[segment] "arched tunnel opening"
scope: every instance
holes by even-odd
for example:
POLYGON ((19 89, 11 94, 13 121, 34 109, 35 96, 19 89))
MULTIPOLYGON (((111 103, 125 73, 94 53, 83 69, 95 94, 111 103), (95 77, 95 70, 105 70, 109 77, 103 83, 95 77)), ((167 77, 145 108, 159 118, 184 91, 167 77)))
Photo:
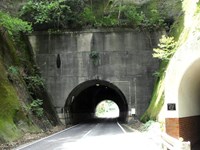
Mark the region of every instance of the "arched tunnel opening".
POLYGON ((178 101, 179 109, 178 107, 179 123, 179 136, 184 138, 185 141, 190 141, 192 145, 192 147, 197 143, 199 143, 200 139, 200 59, 194 62, 185 72, 179 86, 178 97, 178 101))
POLYGON ((119 108, 116 103, 111 100, 104 100, 102 101, 96 106, 95 111, 95 117, 98 118, 118 118, 119 116, 119 108))
POLYGON ((119 110, 119 117, 116 119, 121 122, 126 122, 128 114, 128 104, 126 99, 124 95, 120 89, 118 87, 111 83, 107 81, 101 80, 90 80, 84 82, 80 84, 72 90, 67 99, 64 108, 67 115, 70 122, 70 123, 74 124, 84 122, 92 121, 96 119, 95 113, 97 105, 101 102, 105 100, 110 100, 114 102, 118 106, 119 110))

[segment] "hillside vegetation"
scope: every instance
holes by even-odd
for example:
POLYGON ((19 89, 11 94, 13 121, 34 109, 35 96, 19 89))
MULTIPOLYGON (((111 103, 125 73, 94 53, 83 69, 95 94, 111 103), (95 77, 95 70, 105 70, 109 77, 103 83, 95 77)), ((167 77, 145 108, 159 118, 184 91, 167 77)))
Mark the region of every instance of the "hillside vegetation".
POLYGON ((60 0, 56 1, 40 0, 35 1, 33 0, 28 0, 28 2, 24 5, 20 11, 20 16, 22 19, 32 23, 35 30, 47 30, 51 29, 55 30, 70 29, 94 28, 111 27, 125 27, 134 28, 139 30, 143 30, 147 29, 150 30, 154 30, 166 27, 166 22, 167 20, 166 15, 161 13, 156 6, 153 6, 151 1, 143 5, 139 5, 132 2, 119 0, 92 0, 88 1, 80 0, 60 0))
POLYGON ((182 46, 189 37, 189 34, 192 35, 196 32, 199 32, 198 28, 195 26, 196 24, 192 25, 191 23, 188 27, 188 23, 193 22, 197 22, 199 18, 200 14, 199 8, 200 4, 200 2, 195 1, 191 2, 190 0, 185 0, 179 3, 180 6, 174 8, 174 9, 179 8, 179 14, 175 17, 175 21, 171 27, 169 32, 168 35, 169 37, 173 37, 175 45, 174 49, 168 50, 168 48, 172 45, 166 41, 164 45, 164 47, 162 42, 160 43, 161 47, 157 46, 160 48, 156 49, 159 50, 157 54, 161 54, 162 50, 167 50, 168 52, 164 55, 171 54, 168 56, 171 56, 167 60, 162 57, 159 57, 162 61, 160 68, 160 69, 156 74, 158 78, 157 82, 155 84, 155 88, 154 90, 152 99, 148 109, 147 110, 141 118, 142 121, 145 122, 151 119, 152 120, 157 120, 160 118, 162 119, 159 121, 164 121, 164 116, 158 115, 163 112, 161 112, 162 107, 164 103, 165 97, 164 98, 165 82, 165 75, 168 65, 169 62, 174 53, 182 46), (194 30, 195 27, 195 31, 194 30))
MULTIPOLYGON (((149 107, 141 119, 144 122, 151 120, 157 120, 159 114, 162 108, 164 101, 164 87, 165 71, 170 60, 176 50, 187 37, 189 30, 184 27, 185 16, 191 11, 189 8, 190 4, 190 0, 149 0, 145 3, 140 4, 136 4, 130 1, 114 0, 52 0, 39 0, 17 1, 19 10, 14 7, 14 1, 9 0, 7 1, 1 1, 0 9, 0 99, 0 143, 8 143, 16 140, 21 137, 26 133, 33 133, 46 131, 59 124, 56 114, 51 104, 51 101, 45 88, 45 81, 41 78, 39 69, 36 65, 33 54, 25 33, 30 33, 34 30, 47 30, 51 32, 55 32, 65 30, 78 30, 86 28, 132 28, 139 31, 154 30, 166 30, 166 35, 161 42, 157 49, 154 49, 154 57, 161 59, 160 69, 155 73, 156 81, 152 99, 149 107)), ((195 15, 200 13, 199 2, 195 15)))
POLYGON ((45 87, 43 79, 40 76, 39 70, 35 64, 33 53, 30 48, 28 44, 27 37, 23 34, 32 31, 31 27, 28 23, 21 20, 17 18, 13 17, 6 13, 0 12, 0 78, 0 143, 9 143, 23 137, 26 133, 34 133, 46 131, 50 130, 54 126, 59 124, 57 117, 50 102, 50 98, 47 93, 45 87))

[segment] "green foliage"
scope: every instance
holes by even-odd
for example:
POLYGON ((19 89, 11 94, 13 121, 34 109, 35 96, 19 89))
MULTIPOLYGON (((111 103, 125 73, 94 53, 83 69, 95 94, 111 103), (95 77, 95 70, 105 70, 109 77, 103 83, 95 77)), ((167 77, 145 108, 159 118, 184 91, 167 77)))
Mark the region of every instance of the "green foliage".
POLYGON ((177 42, 179 38, 179 37, 183 31, 184 27, 184 23, 185 19, 184 14, 182 14, 178 17, 177 17, 176 21, 175 21, 170 30, 170 36, 173 36, 177 42))
POLYGON ((30 92, 33 92, 40 89, 42 87, 44 87, 44 79, 42 78, 38 75, 34 76, 32 76, 24 77, 25 80, 28 88, 30 92))
POLYGON ((109 2, 106 4, 102 2, 105 5, 100 5, 99 2, 93 2, 97 3, 95 7, 92 2, 85 2, 82 0, 62 0, 52 1, 44 0, 46 1, 38 0, 29 0, 24 6, 21 11, 21 17, 27 21, 32 22, 36 30, 37 29, 64 29, 69 28, 92 27, 116 27, 121 26, 138 28, 137 27, 148 29, 156 29, 164 26, 164 19, 156 8, 151 9, 150 12, 143 12, 140 7, 133 4, 128 5, 123 3, 115 2, 109 2), (95 8, 98 6, 99 8, 95 8))
POLYGON ((18 97, 17 93, 15 89, 10 83, 7 78, 6 70, 5 69, 1 60, 0 58, 0 60, 0 100, 0 142, 10 141, 16 139, 20 136, 19 133, 19 132, 16 128, 15 123, 14 125, 13 119, 17 110, 18 110, 20 106, 18 97))
POLYGON ((92 60, 94 65, 98 65, 99 61, 99 53, 97 51, 93 50, 92 50, 89 55, 89 56, 92 60))
POLYGON ((42 117, 44 113, 44 111, 42 107, 43 103, 43 100, 37 99, 35 100, 34 100, 28 105, 26 109, 28 110, 26 111, 31 111, 38 117, 42 117))
POLYGON ((163 106, 164 102, 164 82, 165 74, 163 70, 165 70, 167 65, 167 63, 166 62, 162 62, 160 68, 158 75, 157 73, 158 77, 153 91, 153 96, 152 96, 150 104, 148 108, 145 112, 140 119, 142 122, 146 122, 150 120, 157 120, 158 115, 160 112, 163 106))
POLYGON ((97 21, 97 26, 104 27, 112 27, 117 25, 118 24, 118 20, 111 15, 107 16, 105 16, 101 19, 100 19, 98 23, 97 21))
POLYGON ((20 73, 19 72, 18 67, 14 66, 10 66, 8 69, 8 72, 13 75, 16 76, 20 73))
POLYGON ((65 28, 74 25, 78 25, 80 21, 79 18, 80 15, 83 11, 83 5, 84 5, 83 1, 79 0, 67 0, 49 1, 47 0, 43 1, 39 1, 29 0, 23 7, 21 10, 21 17, 26 20, 33 23, 34 26, 40 25, 42 24, 46 26, 45 28, 49 29, 56 28, 65 28))
POLYGON ((91 25, 95 25, 96 23, 96 18, 91 8, 89 7, 85 7, 83 12, 81 16, 82 20, 82 24, 86 26, 91 25))
POLYGON ((8 74, 7 75, 10 82, 13 83, 18 84, 19 79, 18 75, 19 77, 19 71, 18 67, 14 66, 10 66, 8 69, 8 74))
POLYGON ((125 6, 120 6, 122 7, 121 11, 122 15, 122 18, 120 19, 124 20, 127 25, 132 26, 141 26, 142 24, 142 22, 145 18, 145 16, 143 12, 140 12, 136 6, 124 5, 125 6))
POLYGON ((147 13, 143 22, 143 26, 150 29, 157 29, 161 27, 164 27, 165 26, 164 21, 164 17, 161 17, 159 11, 155 9, 151 9, 153 10, 149 10, 151 11, 147 13))
POLYGON ((153 56, 153 57, 158 58, 165 61, 169 61, 169 60, 171 57, 175 52, 176 44, 177 46, 176 42, 175 42, 173 37, 166 37, 164 34, 160 40, 160 43, 158 44, 158 48, 154 48, 153 51, 154 51, 153 56))
POLYGON ((197 2, 196 14, 200 13, 200 1, 197 2))
POLYGON ((8 14, 0 11, 0 26, 3 26, 8 32, 11 36, 18 36, 21 32, 24 33, 31 32, 32 30, 32 28, 30 24, 25 21, 22 21, 22 20, 18 18, 12 17, 8 14))

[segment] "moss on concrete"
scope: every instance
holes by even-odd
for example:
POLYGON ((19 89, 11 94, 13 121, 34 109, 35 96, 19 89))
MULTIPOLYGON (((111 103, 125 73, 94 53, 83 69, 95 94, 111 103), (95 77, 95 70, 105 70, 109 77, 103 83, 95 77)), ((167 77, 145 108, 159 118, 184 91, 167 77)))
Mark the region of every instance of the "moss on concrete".
POLYGON ((167 64, 166 62, 162 62, 162 63, 160 67, 160 74, 155 84, 155 85, 152 98, 151 101, 151 102, 148 108, 141 118, 142 123, 143 122, 146 122, 150 120, 157 120, 157 117, 161 110, 164 103, 164 83, 165 73, 162 71, 166 69, 167 64))
MULTIPOLYGON (((174 8, 180 9, 180 5, 182 9, 183 10, 179 10, 180 12, 181 13, 176 12, 177 16, 176 16, 174 24, 171 27, 169 34, 169 36, 173 36, 177 42, 178 43, 178 47, 177 48, 185 42, 189 36, 190 30, 192 27, 192 25, 186 23, 190 23, 192 19, 193 20, 195 19, 193 14, 198 13, 199 9, 198 5, 200 5, 198 2, 196 10, 194 9, 194 5, 193 3, 192 5, 190 0, 184 0, 178 5, 176 4, 174 8)), ((147 110, 141 118, 141 121, 146 122, 149 120, 157 120, 157 118, 164 103, 164 87, 165 73, 163 73, 158 80, 155 84, 155 88, 153 92, 153 94, 151 102, 147 110)), ((168 63, 164 62, 162 62, 160 70, 164 70, 163 72, 166 70, 168 63)), ((173 13, 173 9, 169 7, 168 10, 171 9, 173 13)))
MULTIPOLYGON (((152 9, 157 8, 164 11, 161 13, 164 13, 166 17, 167 18, 171 18, 171 17, 176 19, 172 26, 170 28, 170 36, 176 37, 175 38, 175 40, 178 40, 181 33, 182 33, 184 26, 184 16, 182 13, 182 3, 178 3, 178 0, 174 1, 171 4, 169 1, 165 1, 154 0, 150 1, 149 9, 152 9), (169 14, 169 12, 171 9, 172 14, 169 14)), ((160 66, 159 72, 159 76, 156 82, 155 83, 151 101, 149 106, 148 108, 141 118, 140 118, 142 122, 146 122, 150 120, 157 120, 159 114, 163 106, 164 102, 164 87, 165 71, 167 67, 168 63, 168 62, 163 61, 160 66)))

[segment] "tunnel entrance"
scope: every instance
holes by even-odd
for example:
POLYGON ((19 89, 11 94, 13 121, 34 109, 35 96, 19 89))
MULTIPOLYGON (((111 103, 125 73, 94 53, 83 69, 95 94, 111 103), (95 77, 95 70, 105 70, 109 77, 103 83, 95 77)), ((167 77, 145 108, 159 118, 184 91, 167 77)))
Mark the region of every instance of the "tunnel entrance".
POLYGON ((66 117, 67 115, 69 121, 74 124, 77 123, 89 121, 96 119, 95 115, 95 111, 98 104, 104 100, 110 100, 114 102, 119 108, 119 114, 118 121, 125 122, 126 122, 128 114, 128 104, 126 99, 124 95, 118 87, 111 83, 107 81, 101 80, 90 80, 84 82, 80 84, 72 90, 67 99, 65 104, 65 108, 66 117))
POLYGON ((179 136, 184 138, 184 140, 189 141, 191 142, 192 146, 193 147, 196 143, 199 147, 200 135, 200 59, 196 61, 187 69, 180 83, 178 94, 179 114, 179 123, 180 121, 179 128, 179 136))

